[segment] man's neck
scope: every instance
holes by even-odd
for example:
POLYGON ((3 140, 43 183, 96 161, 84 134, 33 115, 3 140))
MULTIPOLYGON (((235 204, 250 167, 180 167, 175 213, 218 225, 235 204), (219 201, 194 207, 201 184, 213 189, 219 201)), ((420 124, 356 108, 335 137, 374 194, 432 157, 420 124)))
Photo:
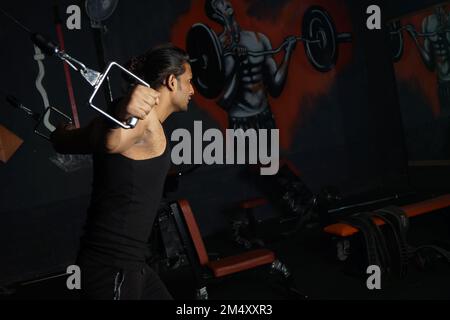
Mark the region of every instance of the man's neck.
POLYGON ((162 124, 174 111, 174 109, 171 103, 169 97, 165 94, 167 93, 161 93, 159 104, 154 106, 154 109, 156 113, 158 119, 162 124))
POLYGON ((235 42, 239 43, 240 39, 240 35, 241 29, 239 25, 236 20, 233 19, 226 22, 224 26, 224 30, 233 36, 233 42, 235 42))

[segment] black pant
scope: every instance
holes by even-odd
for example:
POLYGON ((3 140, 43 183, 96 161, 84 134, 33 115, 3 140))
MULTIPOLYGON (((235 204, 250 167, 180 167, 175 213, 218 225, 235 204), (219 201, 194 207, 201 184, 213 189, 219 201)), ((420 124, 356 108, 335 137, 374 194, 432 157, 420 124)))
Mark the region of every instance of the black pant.
POLYGON ((229 116, 228 122, 228 129, 241 129, 246 130, 252 128, 256 130, 261 129, 277 129, 276 124, 272 113, 269 107, 268 109, 260 113, 253 116, 245 117, 235 117, 229 116))
POLYGON ((90 262, 88 263, 84 262, 79 265, 81 269, 81 298, 89 300, 172 300, 173 298, 157 274, 147 265, 138 270, 113 267, 90 262))

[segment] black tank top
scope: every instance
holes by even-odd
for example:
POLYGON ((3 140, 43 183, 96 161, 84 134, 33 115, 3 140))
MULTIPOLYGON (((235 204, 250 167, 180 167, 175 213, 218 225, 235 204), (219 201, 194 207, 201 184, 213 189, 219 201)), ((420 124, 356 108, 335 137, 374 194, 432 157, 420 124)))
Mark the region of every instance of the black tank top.
POLYGON ((108 265, 124 268, 141 268, 150 254, 149 245, 149 239, 162 195, 165 179, 170 166, 170 147, 166 139, 166 147, 162 155, 145 160, 133 160, 120 154, 107 154, 103 153, 94 155, 94 168, 93 189, 84 236, 81 242, 81 251, 79 257, 82 260, 86 258, 92 261, 108 265))

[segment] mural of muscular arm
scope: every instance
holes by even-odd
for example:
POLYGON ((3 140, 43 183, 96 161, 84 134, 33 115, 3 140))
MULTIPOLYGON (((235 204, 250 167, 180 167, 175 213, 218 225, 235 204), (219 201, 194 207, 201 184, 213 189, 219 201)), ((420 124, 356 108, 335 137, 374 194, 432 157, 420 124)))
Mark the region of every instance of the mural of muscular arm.
MULTIPOLYGON (((295 48, 297 41, 294 37, 289 37, 286 39, 288 43, 285 49, 285 54, 282 61, 278 67, 272 56, 270 55, 265 56, 265 63, 266 83, 269 94, 273 97, 277 97, 280 96, 284 87, 287 78, 289 66, 290 58, 291 60, 292 53, 295 48)), ((264 50, 273 50, 269 39, 263 34, 259 34, 260 38, 264 45, 264 50)))
POLYGON ((224 71, 225 81, 225 85, 224 89, 223 94, 218 103, 219 106, 226 110, 230 108, 235 96, 238 86, 238 79, 237 72, 239 64, 234 55, 228 55, 223 58, 224 71))
MULTIPOLYGON (((430 71, 434 71, 435 67, 435 63, 433 51, 433 47, 429 38, 430 37, 425 37, 423 44, 423 47, 420 43, 418 39, 417 33, 413 25, 407 27, 408 34, 411 36, 420 54, 422 60, 425 65, 430 71)), ((425 18, 422 25, 423 33, 430 29, 427 27, 428 23, 428 18, 425 18)))
POLYGON ((432 53, 433 48, 431 44, 431 41, 427 38, 425 38, 424 43, 424 49, 420 48, 420 52, 422 59, 424 63, 430 71, 434 71, 435 67, 435 61, 433 51, 432 53))

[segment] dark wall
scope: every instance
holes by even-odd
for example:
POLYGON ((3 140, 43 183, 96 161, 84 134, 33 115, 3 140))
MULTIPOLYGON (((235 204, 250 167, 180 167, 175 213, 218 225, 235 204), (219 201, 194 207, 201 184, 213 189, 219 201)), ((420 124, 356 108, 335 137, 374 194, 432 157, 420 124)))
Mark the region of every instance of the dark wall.
MULTIPOLYGON (((0 191, 0 233, 2 237, 0 248, 1 261, 0 282, 17 280, 31 277, 73 262, 90 195, 92 166, 87 160, 80 169, 67 172, 50 161, 58 157, 49 143, 33 133, 34 122, 22 112, 9 106, 5 101, 5 95, 12 94, 26 106, 36 112, 43 112, 44 103, 35 86, 39 68, 34 58, 34 47, 27 34, 1 14, 0 23, 0 38, 3 44, 0 50, 2 73, 0 81, 0 123, 25 141, 6 164, 0 163, 0 180, 2 184, 0 191)), ((166 1, 162 3, 135 0, 132 6, 127 2, 121 1, 114 16, 107 23, 108 32, 103 36, 106 60, 114 60, 123 63, 132 56, 141 52, 157 43, 168 40, 170 27, 176 17, 190 2, 166 1)), ((58 13, 62 17, 66 51, 89 67, 100 71, 96 48, 95 34, 90 27, 90 22, 80 1, 82 12, 81 30, 68 30, 65 25, 66 9, 74 1, 59 1, 58 13)), ((32 30, 40 32, 56 42, 57 38, 53 1, 30 2, 26 1, 2 3, 2 8, 11 14, 32 30)), ((50 104, 71 116, 70 103, 62 63, 54 57, 46 57, 44 61, 45 73, 41 83, 46 90, 50 104)), ((81 125, 86 125, 96 114, 85 105, 93 89, 74 71, 70 71, 81 125)), ((68 165, 71 159, 65 159, 64 164, 68 165)), ((115 94, 120 94, 115 86, 115 94)))
POLYGON ((434 5, 443 2, 442 0, 414 0, 408 1, 404 0, 398 1, 389 1, 385 0, 383 1, 378 1, 383 7, 384 19, 388 20, 398 18, 402 16, 434 5))
MULTIPOLYGON (((3 44, 0 52, 2 64, 2 76, 0 82, 1 97, 0 119, 1 123, 24 140, 23 144, 8 162, 0 167, 3 186, 0 196, 0 211, 26 209, 64 199, 77 197, 83 194, 88 194, 86 187, 89 183, 89 169, 73 174, 67 174, 59 169, 48 159, 56 155, 46 141, 33 134, 34 122, 18 110, 11 108, 5 101, 4 97, 6 93, 14 95, 21 100, 24 105, 37 112, 41 112, 44 107, 43 101, 35 87, 35 81, 38 74, 38 64, 33 60, 34 48, 26 33, 19 29, 2 15, 0 22, 0 36, 3 44)), ((53 23, 53 17, 52 2, 43 3, 12 2, 2 4, 2 7, 10 12, 28 26, 56 40, 56 32, 53 23)), ((47 92, 50 105, 59 108, 65 113, 69 113, 70 109, 62 64, 54 58, 46 58, 44 62, 45 68, 45 75, 42 81, 43 85, 47 92)), ((84 20, 84 28, 79 31, 69 32, 65 30, 66 46, 74 57, 81 57, 91 65, 95 60, 92 38, 84 20)), ((88 93, 88 87, 76 74, 72 73, 73 82, 81 120, 84 125, 91 114, 83 104, 84 100, 88 93)))
POLYGON ((370 30, 366 28, 366 7, 374 4, 380 6, 383 20, 390 16, 391 9, 386 1, 352 1, 352 15, 358 32, 355 36, 359 40, 364 58, 368 84, 367 98, 369 123, 367 123, 369 134, 367 142, 371 151, 371 156, 378 164, 376 169, 382 185, 387 188, 403 185, 407 178, 405 146, 404 142, 403 129, 397 96, 394 73, 387 36, 384 27, 380 30, 370 30))
MULTIPOLYGON (((324 185, 336 185, 345 195, 373 189, 401 187, 406 184, 405 158, 400 117, 391 62, 384 31, 368 31, 365 27, 365 7, 370 4, 363 1, 330 1, 332 7, 345 3, 354 36, 351 46, 351 61, 340 69, 326 95, 301 100, 301 112, 296 115, 298 123, 292 131, 292 144, 281 152, 299 168, 305 182, 315 193, 324 185)), ((24 143, 6 164, 0 164, 0 232, 2 236, 0 244, 0 283, 26 278, 53 270, 59 266, 73 262, 90 194, 91 170, 89 166, 70 173, 64 172, 48 160, 56 155, 48 143, 32 133, 32 121, 19 111, 9 107, 3 100, 4 93, 12 93, 34 110, 42 111, 42 100, 34 86, 38 67, 33 58, 33 46, 24 33, 3 17, 0 17, 0 59, 2 74, 0 78, 0 123, 23 139, 24 143)), ((107 22, 108 31, 104 38, 107 60, 125 61, 155 44, 171 40, 173 25, 197 3, 188 1, 120 1, 117 10, 107 22)), ((207 235, 228 227, 228 217, 224 210, 238 201, 260 194, 256 185, 242 177, 242 167, 217 165, 202 167, 181 179, 179 188, 170 198, 189 198, 203 234, 207 235)), ((52 1, 32 2, 16 1, 2 4, 4 8, 33 29, 47 34, 55 40, 52 1)), ((98 68, 94 38, 88 19, 82 10, 82 30, 70 31, 64 28, 66 48, 69 53, 93 68, 98 68)), ((69 103, 62 64, 53 58, 47 58, 45 62, 46 72, 44 81, 51 103, 69 114, 69 103)), ((195 101, 187 114, 176 114, 167 121, 168 131, 181 127, 192 129, 194 120, 202 120, 204 129, 220 127, 216 119, 195 101)), ((275 14, 293 1, 247 0, 249 19, 276 19, 275 14)), ((84 105, 91 89, 75 72, 71 72, 81 123, 86 124, 95 114, 84 105)), ((383 12, 389 10, 386 16, 396 14, 402 8, 412 8, 410 2, 404 1, 405 7, 380 2, 383 12)), ((60 1, 60 15, 66 18, 65 9, 70 1, 60 1)), ((304 55, 304 50, 299 43, 295 55, 304 55)), ((291 73, 302 72, 292 68, 291 73)))

